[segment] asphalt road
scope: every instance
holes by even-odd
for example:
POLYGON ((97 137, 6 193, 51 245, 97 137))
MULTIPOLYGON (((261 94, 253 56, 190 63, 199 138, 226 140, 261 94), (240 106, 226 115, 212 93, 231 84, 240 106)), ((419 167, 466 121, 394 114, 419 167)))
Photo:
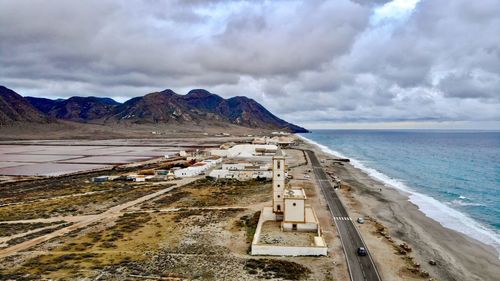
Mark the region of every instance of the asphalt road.
POLYGON ((316 179, 324 195, 333 218, 343 246, 349 270, 350 277, 352 281, 364 280, 377 281, 381 280, 376 267, 366 245, 362 239, 353 222, 357 218, 349 218, 349 215, 336 193, 330 181, 313 151, 305 150, 311 162, 316 179), (365 247, 369 254, 365 256, 358 256, 357 251, 358 247, 365 247))

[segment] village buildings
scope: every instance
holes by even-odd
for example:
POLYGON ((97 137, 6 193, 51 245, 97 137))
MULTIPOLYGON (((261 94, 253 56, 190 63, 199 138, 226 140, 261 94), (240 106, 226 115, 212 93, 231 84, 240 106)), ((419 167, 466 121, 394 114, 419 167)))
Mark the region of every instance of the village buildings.
POLYGON ((254 179, 272 179, 272 171, 270 165, 257 162, 250 162, 244 161, 240 162, 234 161, 229 162, 223 163, 221 168, 212 170, 209 174, 210 177, 217 179, 235 179, 243 181, 254 179))
POLYGON ((186 177, 191 177, 205 174, 208 170, 221 162, 222 161, 219 157, 219 159, 207 159, 196 163, 188 167, 174 170, 174 173, 175 177, 181 178, 186 177))

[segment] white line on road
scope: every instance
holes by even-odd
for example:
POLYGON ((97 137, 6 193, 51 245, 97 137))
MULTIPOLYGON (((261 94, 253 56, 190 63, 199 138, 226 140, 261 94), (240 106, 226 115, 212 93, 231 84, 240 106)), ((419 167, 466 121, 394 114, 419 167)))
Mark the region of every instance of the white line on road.
POLYGON ((335 220, 352 220, 352 218, 348 217, 334 217, 335 220))

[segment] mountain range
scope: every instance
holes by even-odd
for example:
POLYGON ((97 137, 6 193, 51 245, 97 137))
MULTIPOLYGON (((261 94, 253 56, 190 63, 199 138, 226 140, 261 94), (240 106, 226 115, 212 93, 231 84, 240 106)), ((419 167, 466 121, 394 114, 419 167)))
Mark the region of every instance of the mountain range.
POLYGON ((24 97, 5 87, 0 86, 0 125, 7 125, 17 123, 48 123, 62 120, 74 122, 110 125, 118 123, 133 124, 169 124, 178 126, 189 125, 209 126, 213 124, 230 124, 243 127, 285 131, 292 132, 307 132, 307 130, 278 118, 253 99, 242 96, 238 96, 226 99, 202 89, 191 90, 185 95, 180 95, 169 89, 133 98, 123 103, 118 102, 110 98, 94 97, 73 97, 66 99, 51 99, 35 97, 24 97))

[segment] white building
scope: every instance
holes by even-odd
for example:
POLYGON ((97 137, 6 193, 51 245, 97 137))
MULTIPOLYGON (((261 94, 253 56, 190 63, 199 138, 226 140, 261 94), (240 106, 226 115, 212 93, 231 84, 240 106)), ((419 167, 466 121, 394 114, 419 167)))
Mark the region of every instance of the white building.
POLYGON ((268 144, 268 137, 264 136, 265 137, 256 137, 252 140, 252 144, 268 144))
POLYGON ((227 149, 216 149, 210 151, 211 155, 214 155, 222 157, 235 158, 252 158, 258 156, 273 156, 277 149, 277 145, 257 144, 238 144, 240 145, 235 145, 227 149))
POLYGON ((219 179, 236 179, 242 181, 254 179, 272 179, 272 173, 270 165, 263 165, 255 163, 247 162, 231 162, 222 164, 221 169, 212 170, 208 176, 219 179))
POLYGON ((196 163, 189 167, 180 169, 174 170, 175 177, 180 177, 178 178, 187 177, 191 177, 200 175, 207 172, 207 171, 221 162, 221 161, 220 157, 219 159, 209 159, 196 163))
POLYGON ((285 187, 285 169, 286 171, 285 162, 285 157, 281 150, 278 150, 273 158, 273 189, 273 211, 278 217, 282 217, 284 208, 283 209, 284 204, 284 200, 283 196, 285 187))
POLYGON ((268 139, 267 143, 270 144, 276 145, 282 148, 287 147, 293 146, 295 142, 293 138, 288 136, 276 136, 269 139, 268 139))
POLYGON ((209 176, 218 179, 236 179, 242 181, 254 179, 272 179, 272 171, 260 170, 234 170, 218 169, 210 171, 209 176))
MULTIPOLYGON (((301 255, 315 256, 327 255, 328 249, 321 232, 318 219, 312 207, 308 206, 306 203, 307 198, 304 190, 300 188, 292 188, 287 186, 285 174, 286 167, 285 160, 285 156, 279 148, 273 158, 273 196, 272 207, 264 207, 261 213, 252 244, 251 253, 253 255, 303 256, 301 255), (269 221, 279 222, 281 230, 285 232, 293 231, 297 232, 313 232, 317 234, 313 238, 308 244, 296 245, 292 246, 285 244, 270 245, 260 241, 263 230, 264 223, 269 221)), ((282 234, 285 240, 287 236, 282 234)))
POLYGON ((209 166, 206 163, 198 162, 186 168, 175 170, 174 173, 176 177, 190 177, 197 176, 203 173, 208 170, 209 166))
POLYGON ((221 169, 224 170, 245 170, 246 168, 247 167, 254 166, 254 165, 248 162, 237 162, 233 163, 223 163, 221 169))
POLYGON ((294 138, 290 136, 278 135, 280 136, 266 137, 268 136, 261 137, 257 137, 252 140, 252 144, 259 144, 276 145, 283 148, 284 147, 288 147, 294 144, 295 142, 294 138))
POLYGON ((129 175, 128 174, 127 179, 135 182, 144 182, 146 181, 146 177, 144 175, 140 175, 132 174, 133 175, 129 175))
POLYGON ((214 169, 216 170, 212 170, 209 174, 210 177, 218 179, 231 179, 236 178, 238 177, 236 171, 220 169, 214 169))

